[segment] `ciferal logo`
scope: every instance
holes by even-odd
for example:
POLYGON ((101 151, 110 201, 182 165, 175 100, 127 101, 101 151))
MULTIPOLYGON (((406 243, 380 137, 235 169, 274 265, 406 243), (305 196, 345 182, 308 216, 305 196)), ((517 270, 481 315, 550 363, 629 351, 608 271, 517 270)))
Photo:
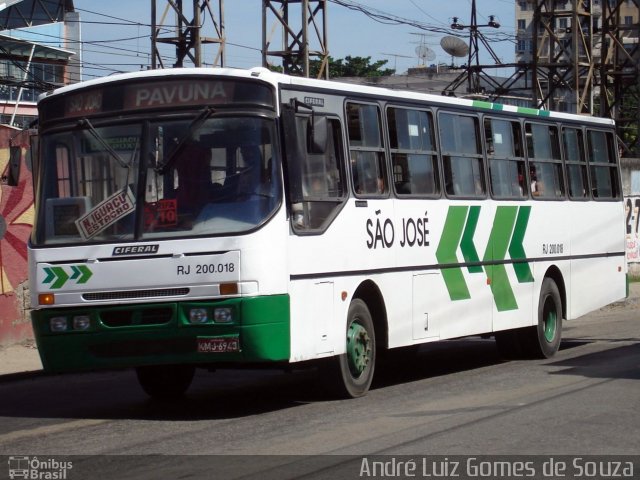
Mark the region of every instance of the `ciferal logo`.
POLYGON ((113 251, 112 256, 124 256, 131 255, 150 254, 154 254, 158 253, 159 249, 159 244, 147 244, 145 245, 135 245, 119 246, 114 248, 113 251))
POLYGON ((61 461, 51 458, 43 460, 37 457, 21 456, 11 456, 8 458, 9 476, 10 479, 20 478, 29 479, 50 479, 63 480, 67 479, 68 470, 72 470, 73 466, 71 461, 61 461))

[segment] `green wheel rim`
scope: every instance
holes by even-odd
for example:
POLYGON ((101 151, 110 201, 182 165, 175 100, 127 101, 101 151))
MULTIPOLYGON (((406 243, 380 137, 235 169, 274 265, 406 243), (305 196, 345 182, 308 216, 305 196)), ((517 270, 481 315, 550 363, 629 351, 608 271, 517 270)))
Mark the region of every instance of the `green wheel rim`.
POLYGON ((555 304, 550 297, 545 303, 545 307, 544 314, 543 318, 544 336, 547 342, 551 342, 555 339, 557 324, 557 315, 555 307, 555 304))
POLYGON ((351 373, 354 378, 358 378, 365 370, 370 363, 372 351, 371 344, 371 340, 366 329, 358 322, 354 320, 349 327, 347 334, 347 355, 348 365, 351 373))

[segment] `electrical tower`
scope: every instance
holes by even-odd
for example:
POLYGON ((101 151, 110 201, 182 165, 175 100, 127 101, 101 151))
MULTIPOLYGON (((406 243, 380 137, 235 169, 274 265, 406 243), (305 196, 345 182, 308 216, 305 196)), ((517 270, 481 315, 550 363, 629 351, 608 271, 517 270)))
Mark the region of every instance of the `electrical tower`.
POLYGON ((640 9, 638 0, 619 0, 615 2, 602 2, 602 17, 600 36, 601 47, 600 64, 600 115, 612 118, 616 121, 618 134, 625 146, 624 155, 636 157, 640 156, 639 128, 640 124, 640 20, 638 16, 640 9))
POLYGON ((534 13, 532 30, 533 34, 532 95, 534 107, 565 111, 581 114, 593 114, 593 88, 597 74, 595 59, 593 55, 593 21, 591 11, 591 0, 575 0, 570 3, 570 9, 555 0, 538 0, 534 13))
POLYGON ((152 69, 165 68, 165 60, 160 50, 161 46, 167 44, 175 47, 175 62, 170 66, 175 67, 184 67, 186 62, 190 62, 194 67, 209 66, 225 66, 225 49, 224 0, 191 0, 191 12, 187 13, 183 8, 183 0, 164 0, 166 4, 159 20, 157 7, 160 0, 151 0, 152 46, 152 69), (212 59, 212 63, 206 63, 203 59, 203 49, 205 45, 217 45, 217 51, 212 59), (205 29, 211 30, 211 36, 204 36, 205 29))
POLYGON ((262 47, 262 63, 264 67, 269 67, 268 57, 276 57, 281 59, 283 71, 287 74, 306 77, 310 77, 310 60, 315 59, 320 62, 318 78, 328 78, 328 51, 326 14, 327 0, 263 0, 262 23, 263 40, 262 47), (272 45, 270 38, 279 27, 282 32, 282 42, 281 46, 272 45), (268 36, 268 20, 274 20, 274 25, 268 36))
POLYGON ((469 30, 469 45, 467 50, 467 63, 459 75, 443 89, 443 95, 456 96, 459 88, 466 83, 466 90, 467 96, 494 101, 505 95, 524 89, 519 83, 520 78, 526 75, 526 69, 521 69, 521 65, 512 63, 508 64, 503 63, 492 48, 480 29, 484 27, 499 28, 500 24, 495 19, 495 15, 489 15, 489 20, 487 24, 481 25, 477 23, 476 1, 472 0, 471 11, 471 20, 469 25, 464 25, 458 22, 458 17, 453 17, 452 30, 469 30), (511 76, 504 78, 488 75, 485 70, 510 68, 514 68, 514 72, 511 76), (479 55, 480 43, 484 46, 495 64, 481 64, 479 55))

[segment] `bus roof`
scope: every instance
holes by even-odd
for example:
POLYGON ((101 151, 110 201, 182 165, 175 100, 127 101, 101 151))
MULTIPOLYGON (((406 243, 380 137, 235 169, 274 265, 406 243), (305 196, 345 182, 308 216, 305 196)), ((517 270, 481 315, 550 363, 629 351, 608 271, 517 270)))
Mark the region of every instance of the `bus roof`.
POLYGON ((324 90, 334 93, 346 93, 379 96, 406 100, 426 101, 440 105, 473 107, 477 109, 510 112, 515 114, 553 119, 564 119, 604 125, 614 125, 613 119, 508 105, 477 100, 443 96, 406 90, 398 90, 381 87, 362 85, 358 84, 290 76, 268 70, 262 66, 250 69, 220 68, 178 68, 133 72, 113 75, 71 85, 63 87, 42 95, 40 99, 67 93, 75 90, 129 80, 139 80, 148 78, 178 76, 216 76, 221 75, 230 77, 259 79, 276 87, 286 85, 324 90))

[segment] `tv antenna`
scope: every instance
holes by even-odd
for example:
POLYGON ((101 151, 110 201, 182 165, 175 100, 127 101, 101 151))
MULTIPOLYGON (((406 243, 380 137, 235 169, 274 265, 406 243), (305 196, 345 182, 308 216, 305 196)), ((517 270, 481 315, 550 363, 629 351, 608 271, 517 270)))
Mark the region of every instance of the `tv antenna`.
POLYGON ((394 72, 398 73, 397 72, 397 58, 412 58, 411 56, 399 54, 391 53, 382 53, 382 52, 379 54, 387 56, 395 58, 394 59, 394 72))
POLYGON ((440 44, 444 51, 451 56, 451 68, 455 67, 454 66, 454 57, 467 57, 469 50, 469 46, 461 39, 457 37, 453 36, 446 36, 441 39, 440 44))
POLYGON ((418 45, 415 49, 416 54, 420 60, 419 65, 425 66, 427 61, 429 62, 433 61, 436 57, 435 52, 430 48, 425 45, 418 45))

